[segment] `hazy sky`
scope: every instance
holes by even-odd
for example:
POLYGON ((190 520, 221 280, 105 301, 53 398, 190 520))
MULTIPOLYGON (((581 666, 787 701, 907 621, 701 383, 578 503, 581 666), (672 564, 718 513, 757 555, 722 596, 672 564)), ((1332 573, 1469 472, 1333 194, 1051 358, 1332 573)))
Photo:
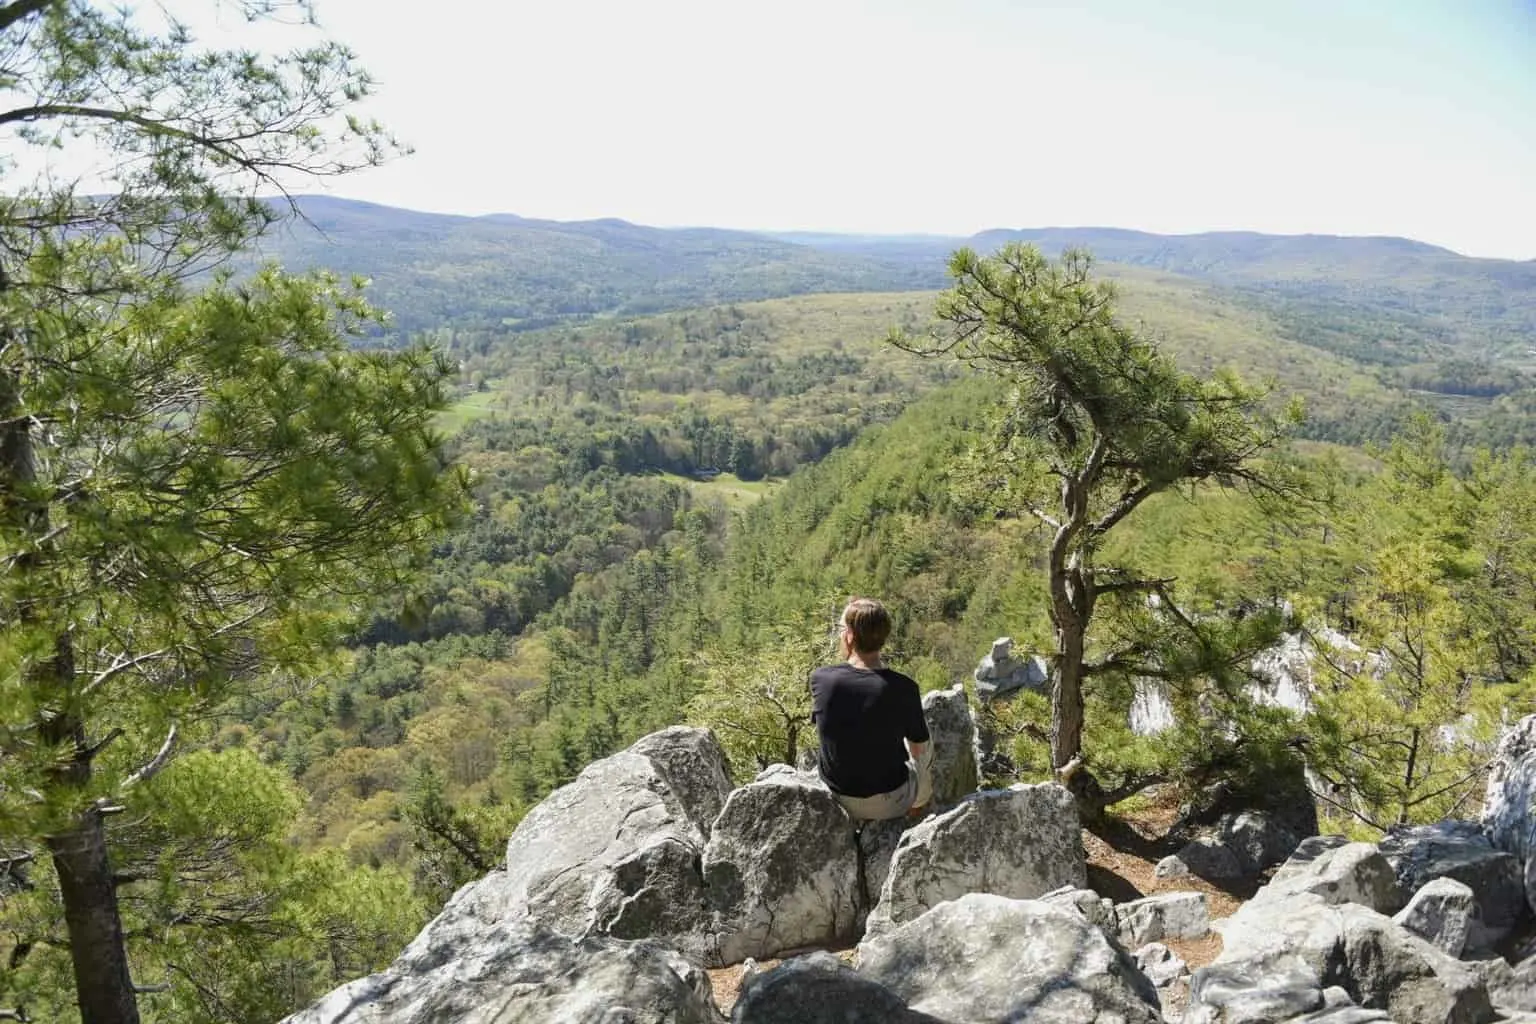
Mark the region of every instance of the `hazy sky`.
POLYGON ((416 148, 415 155, 337 184, 336 194, 420 209, 468 213, 503 211, 560 219, 615 216, 647 224, 961 234, 996 226, 1112 225, 1172 233, 1219 229, 1405 235, 1478 255, 1536 258, 1536 0, 1332 0, 1040 3, 1012 0, 450 0, 406 5, 396 0, 317 0, 321 23, 354 48, 380 81, 373 111, 416 148))

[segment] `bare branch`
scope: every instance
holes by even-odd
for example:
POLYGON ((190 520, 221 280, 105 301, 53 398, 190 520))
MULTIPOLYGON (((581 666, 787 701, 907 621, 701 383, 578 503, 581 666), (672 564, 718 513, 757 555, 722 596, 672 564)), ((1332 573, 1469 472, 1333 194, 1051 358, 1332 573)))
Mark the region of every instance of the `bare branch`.
POLYGON ((166 738, 160 749, 149 762, 126 778, 120 788, 124 790, 150 780, 168 763, 178 735, 178 726, 172 725, 166 738))

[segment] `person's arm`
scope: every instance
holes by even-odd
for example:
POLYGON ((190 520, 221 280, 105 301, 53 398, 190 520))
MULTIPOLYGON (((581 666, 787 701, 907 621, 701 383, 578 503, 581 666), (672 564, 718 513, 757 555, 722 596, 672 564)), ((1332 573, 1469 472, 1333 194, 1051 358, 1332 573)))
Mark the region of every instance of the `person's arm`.
POLYGON ((918 781, 917 791, 911 808, 915 812, 928 804, 932 796, 932 783, 930 767, 932 756, 931 738, 923 711, 920 697, 914 683, 908 711, 904 740, 916 768, 918 781))

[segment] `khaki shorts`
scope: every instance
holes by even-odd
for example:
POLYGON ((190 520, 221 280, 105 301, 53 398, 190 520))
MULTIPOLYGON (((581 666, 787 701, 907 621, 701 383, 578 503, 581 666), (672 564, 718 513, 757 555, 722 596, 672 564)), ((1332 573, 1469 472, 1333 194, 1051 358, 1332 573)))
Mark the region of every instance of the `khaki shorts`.
POLYGON ((933 751, 930 741, 918 761, 907 760, 908 779, 901 787, 886 793, 863 797, 833 794, 853 819, 869 821, 902 818, 911 808, 925 806, 932 798, 931 764, 933 751))

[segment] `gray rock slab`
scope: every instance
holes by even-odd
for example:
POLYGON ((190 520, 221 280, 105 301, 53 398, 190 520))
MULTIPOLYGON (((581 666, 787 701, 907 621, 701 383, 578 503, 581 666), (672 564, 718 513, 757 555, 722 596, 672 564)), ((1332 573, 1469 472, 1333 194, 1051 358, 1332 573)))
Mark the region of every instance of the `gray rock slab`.
POLYGON ((1233 852, 1245 874, 1253 874, 1285 861, 1296 849, 1301 839, 1272 815, 1259 811, 1246 810, 1222 816, 1217 823, 1217 836, 1220 842, 1233 852))
POLYGON ((788 949, 851 943, 856 934, 858 916, 858 864, 852 823, 830 792, 813 777, 789 771, 772 774, 732 792, 713 827, 701 861, 708 902, 715 913, 717 963, 736 963, 748 957, 766 958, 788 949))
POLYGON ((1298 893, 1314 893, 1329 903, 1356 903, 1381 913, 1393 913, 1402 908, 1404 902, 1391 865, 1374 845, 1366 843, 1338 843, 1330 837, 1313 837, 1302 842, 1286 862, 1254 897, 1253 902, 1287 898, 1298 893))
POLYGON ((637 943, 603 937, 568 938, 537 922, 522 920, 494 925, 432 969, 418 972, 398 963, 385 972, 360 979, 333 991, 313 1006, 286 1019, 285 1024, 563 1024, 587 1024, 598 1021, 624 1021, 636 1024, 718 1024, 724 1020, 711 998, 707 975, 678 955, 651 942, 637 943))
POLYGON ((745 984, 732 1011, 732 1024, 926 1024, 936 1019, 909 1009, 903 1000, 888 988, 860 975, 830 953, 820 952, 792 959, 756 975, 745 984))
POLYGON ((1467 821, 1445 821, 1429 825, 1396 829, 1383 839, 1378 847, 1394 869, 1402 893, 1412 894, 1434 879, 1447 878, 1466 884, 1474 895, 1477 911, 1467 938, 1470 948, 1490 948, 1513 930, 1527 914, 1521 865, 1513 854, 1495 848, 1479 823, 1467 821))
POLYGON ((1165 939, 1192 939, 1204 937, 1211 929, 1205 893, 1196 892, 1167 892, 1120 904, 1115 907, 1116 928, 1122 943, 1132 948, 1165 939))
POLYGON ((1417 890, 1405 908, 1393 917, 1394 922, 1455 957, 1461 957, 1477 913, 1477 904, 1471 887, 1451 878, 1436 878, 1417 890))
POLYGON ((1501 1011, 1514 1012, 1536 1013, 1536 958, 1524 961, 1517 965, 1511 965, 1498 956, 1472 965, 1479 973, 1488 989, 1491 1002, 1501 1011))
POLYGON ((858 972, 894 991, 913 1009, 952 1024, 986 1024, 1028 1021, 1032 1024, 1161 1024, 1156 991, 1125 954, 1077 912, 1036 900, 1016 900, 989 894, 969 894, 941 904, 921 916, 860 944, 858 972))
POLYGON ((1079 913, 1092 924, 1111 933, 1115 932, 1115 904, 1110 899, 1099 896, 1094 890, 1071 887, 1064 887, 1040 897, 1044 902, 1071 909, 1079 913))
POLYGON ((1322 983, 1315 969, 1299 957, 1281 952, 1237 961, 1217 963, 1195 970, 1191 984, 1190 1006, 1184 1024, 1275 1024, 1324 1008, 1325 1002, 1322 983))
POLYGON ((1341 985, 1361 1007, 1386 1010, 1399 1024, 1479 1024, 1493 1018, 1486 988, 1480 977, 1467 966, 1370 909, 1353 903, 1329 904, 1317 893, 1302 892, 1283 899, 1253 900, 1217 926, 1225 941, 1218 963, 1262 960, 1291 954, 1302 959, 1326 985, 1341 985))
POLYGON ((954 809, 928 819, 906 831, 895 849, 878 903, 867 924, 871 933, 915 919, 940 903, 971 893, 988 893, 1018 899, 1037 898, 1065 886, 1080 888, 1086 886, 1086 864, 1075 803, 1071 795, 1058 784, 1023 785, 973 794, 954 809))
POLYGON ((1215 839, 1203 837, 1193 840, 1176 853, 1163 858, 1155 867, 1154 874, 1160 878, 1175 878, 1193 876, 1212 881, 1226 880, 1241 877, 1244 873, 1242 865, 1235 853, 1226 845, 1215 839))
POLYGON ((673 726, 642 738, 629 748, 631 752, 648 758, 679 802, 687 818, 706 839, 732 788, 728 761, 715 736, 707 729, 682 726, 673 726))
POLYGON ((932 742, 933 756, 931 768, 933 783, 933 805, 935 809, 952 807, 966 796, 976 791, 979 779, 976 758, 976 725, 962 684, 949 689, 933 691, 925 695, 922 702, 932 742))

